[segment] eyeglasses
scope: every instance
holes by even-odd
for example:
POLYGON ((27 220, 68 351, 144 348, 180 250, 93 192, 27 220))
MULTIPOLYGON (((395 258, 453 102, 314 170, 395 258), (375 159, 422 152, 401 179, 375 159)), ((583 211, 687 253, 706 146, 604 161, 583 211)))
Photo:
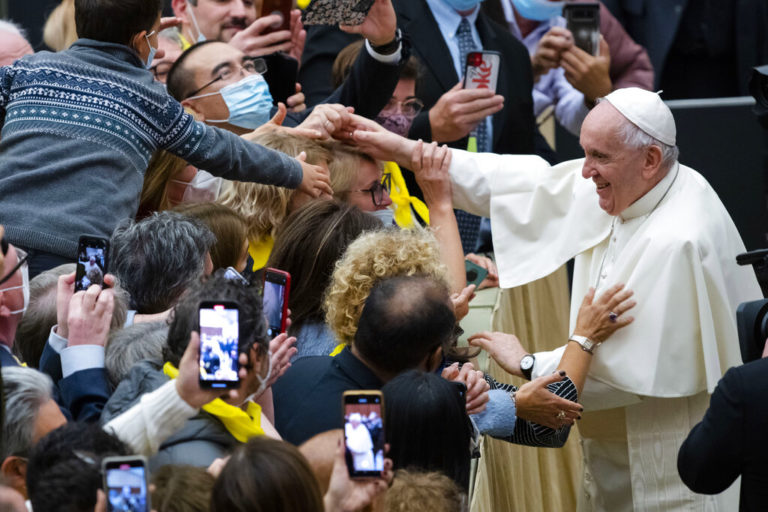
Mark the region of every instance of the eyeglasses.
POLYGON ((154 78, 159 81, 163 81, 166 79, 169 72, 172 66, 172 62, 160 62, 149 69, 153 74, 154 78))
MULTIPOLYGON (((264 59, 252 57, 246 57, 243 63, 239 68, 240 72, 244 71, 250 74, 256 73, 263 74, 267 71, 267 65, 264 59)), ((188 95, 186 99, 191 99, 204 89, 216 82, 222 80, 228 80, 233 77, 238 70, 228 67, 218 74, 218 76, 188 95)))
POLYGON ((389 103, 382 109, 381 113, 395 113, 399 108, 402 114, 410 117, 415 116, 423 109, 424 105, 422 101, 417 98, 411 98, 401 102, 401 101, 393 99, 390 99, 389 103))
POLYGON ((0 282, 0 286, 7 282, 21 268, 22 280, 22 284, 20 285, 8 287, 0 290, 3 293, 18 289, 23 290, 24 302, 22 308, 8 312, 11 314, 25 314, 29 300, 29 276, 27 260, 29 255, 24 251, 16 247, 18 262, 4 278, 0 282))
POLYGON ((384 191, 388 190, 381 181, 376 181, 370 188, 366 189, 350 190, 350 192, 367 192, 371 194, 371 198, 374 206, 379 206, 383 203, 384 191))
MULTIPOLYGON (((16 250, 18 261, 17 263, 8 274, 0 280, 0 286, 7 282, 21 267, 22 269, 22 273, 24 273, 27 266, 27 260, 29 256, 25 251, 17 247, 16 250)), ((0 291, 4 291, 16 288, 18 287, 14 287, 4 290, 0 290, 0 291)))

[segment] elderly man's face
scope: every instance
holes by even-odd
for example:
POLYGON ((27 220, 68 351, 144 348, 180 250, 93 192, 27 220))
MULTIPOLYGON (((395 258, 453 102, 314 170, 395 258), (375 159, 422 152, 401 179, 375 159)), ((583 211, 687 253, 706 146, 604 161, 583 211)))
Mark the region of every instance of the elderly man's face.
MULTIPOLYGON (((197 6, 186 4, 186 10, 192 9, 201 33, 208 40, 216 40, 226 42, 230 41, 232 37, 253 23, 259 15, 261 0, 198 0, 197 6)), ((185 20, 185 28, 189 29, 187 33, 193 33, 193 37, 198 37, 189 13, 179 14, 185 20)))
POLYGON ((641 149, 627 148, 619 137, 618 131, 624 121, 623 116, 607 102, 601 102, 588 115, 583 123, 581 130, 580 143, 585 153, 585 160, 581 175, 586 179, 592 179, 596 186, 600 207, 611 215, 618 215, 648 191, 650 187, 642 175, 645 151, 641 149))
POLYGON ((7 32, 0 32, 0 66, 10 65, 16 60, 26 55, 34 53, 29 43, 21 36, 7 32))

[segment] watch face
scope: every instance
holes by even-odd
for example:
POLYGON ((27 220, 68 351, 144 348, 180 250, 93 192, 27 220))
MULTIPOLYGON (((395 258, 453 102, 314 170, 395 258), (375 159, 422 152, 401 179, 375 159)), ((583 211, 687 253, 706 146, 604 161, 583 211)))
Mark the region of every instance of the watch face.
POLYGON ((534 363, 534 357, 531 355, 526 355, 521 359, 520 364, 521 370, 526 370, 531 369, 534 363))

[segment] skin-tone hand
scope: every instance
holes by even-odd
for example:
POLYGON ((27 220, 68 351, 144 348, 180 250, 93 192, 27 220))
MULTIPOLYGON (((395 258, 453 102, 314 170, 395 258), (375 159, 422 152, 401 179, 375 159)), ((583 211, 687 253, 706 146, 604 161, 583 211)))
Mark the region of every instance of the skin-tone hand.
MULTIPOLYGON (((345 452, 343 440, 343 434, 340 434, 335 455, 333 467, 327 492, 324 497, 324 510, 338 512, 358 512, 369 506, 375 498, 386 491, 394 476, 392 459, 384 458, 384 468, 379 478, 350 479, 345 460, 345 452)), ((390 449, 385 444, 385 453, 390 449)))
POLYGON ((344 25, 338 25, 342 31, 353 34, 360 34, 367 39, 375 46, 381 46, 391 42, 395 39, 397 24, 396 15, 391 0, 375 0, 375 1, 362 24, 356 26, 344 25))
POLYGON ((442 95, 437 102, 428 112, 432 134, 432 139, 439 142, 453 142, 466 136, 482 121, 488 116, 494 114, 503 108, 504 100, 503 96, 496 94, 489 89, 463 89, 461 82, 442 95))
POLYGON ((287 114, 287 109, 285 104, 278 102, 277 111, 270 121, 262 125, 255 130, 241 135, 241 137, 252 142, 258 142, 259 136, 274 130, 282 130, 291 134, 312 139, 319 139, 323 137, 323 134, 317 130, 309 128, 303 128, 299 126, 295 127, 284 127, 282 124, 287 114))
POLYGON ((313 197, 320 197, 326 194, 332 196, 333 192, 331 188, 328 170, 322 167, 306 163, 306 153, 302 151, 296 158, 300 163, 302 167, 303 177, 298 189, 307 194, 313 197))
POLYGON ((272 386, 288 369, 291 365, 290 360, 299 350, 295 347, 296 337, 289 337, 286 333, 282 333, 270 341, 270 349, 272 356, 272 371, 267 386, 272 386))
POLYGON ((291 112, 297 113, 306 110, 305 95, 303 94, 301 85, 297 82, 295 85, 296 94, 293 95, 287 98, 286 103, 291 112))
POLYGON ((168 320, 174 308, 169 308, 169 309, 159 313, 153 314, 138 314, 134 315, 134 324, 138 323, 159 322, 168 320))
POLYGON ((560 397, 549 391, 547 386, 565 379, 565 371, 560 371, 548 376, 539 377, 521 386, 515 394, 516 413, 517 417, 548 427, 557 429, 567 425, 573 425, 575 419, 580 419, 583 409, 579 404, 560 397), (558 417, 561 411, 565 413, 565 418, 558 417))
POLYGON ((592 56, 574 45, 561 55, 561 65, 565 71, 565 78, 578 90, 583 93, 586 105, 591 108, 597 99, 606 95, 612 91, 612 83, 609 75, 610 61, 609 46, 601 36, 600 41, 600 51, 597 57, 592 56))
MULTIPOLYGON (((0 250, 0 276, 5 274, 4 273, 4 256, 0 250)), ((4 236, 4 226, 0 225, 0 239, 1 241, 4 236)))
POLYGON ((403 137, 387 130, 373 121, 355 116, 350 126, 351 136, 351 141, 362 151, 376 159, 386 161, 394 161, 402 167, 408 168, 412 162, 412 156, 419 142, 403 137))
POLYGON ((320 138, 325 139, 331 138, 338 132, 348 131, 352 121, 351 116, 353 112, 353 108, 344 106, 339 104, 321 104, 316 106, 310 114, 297 128, 313 130, 321 134, 320 138))
POLYGON ((459 363, 455 363, 443 369, 441 376, 447 380, 464 383, 467 388, 466 399, 466 404, 467 414, 476 414, 485 410, 489 399, 488 393, 490 386, 484 377, 483 372, 475 370, 472 363, 465 363, 459 368, 459 363))
POLYGON ((229 462, 230 456, 225 457, 217 458, 210 464, 206 470, 206 472, 213 476, 214 478, 218 478, 225 465, 229 462))
POLYGON ((301 60, 306 39, 306 31, 301 20, 301 11, 298 9, 293 9, 290 13, 290 24, 291 42, 292 46, 289 55, 300 63, 301 60))
MULTIPOLYGON (((190 336, 190 340, 179 364, 179 374, 175 381, 176 388, 179 395, 187 404, 194 408, 199 408, 217 398, 230 398, 234 400, 238 398, 239 394, 238 390, 231 390, 223 392, 220 390, 210 390, 201 388, 199 384, 199 378, 200 374, 199 365, 199 350, 200 342, 198 333, 193 331, 190 336)), ((246 371, 241 367, 241 380, 246 371)))
MULTIPOLYGON (((57 313, 57 322, 56 333, 63 338, 69 338, 68 320, 70 303, 74 293, 75 272, 58 277, 56 301, 57 313)), ((104 283, 110 287, 114 287, 116 280, 112 274, 106 274, 104 277, 104 283)))
POLYGON ((469 311, 469 303, 475 296, 475 284, 466 286, 461 292, 451 294, 450 298, 452 303, 453 303, 456 320, 459 321, 467 315, 469 311))
POLYGON ((538 44, 534 53, 531 57, 532 68, 534 77, 534 81, 538 81, 539 78, 550 70, 560 66, 561 54, 573 46, 573 38, 571 33, 568 29, 561 27, 552 27, 541 39, 538 44))
POLYGON ((498 271, 495 263, 490 258, 472 253, 470 253, 465 256, 466 260, 470 261, 487 270, 488 272, 486 278, 482 281, 478 287, 479 290, 490 288, 499 287, 499 282, 498 271))
POLYGON ((114 292, 112 288, 103 289, 98 285, 93 284, 85 291, 76 292, 72 297, 69 306, 67 323, 68 327, 68 346, 87 345, 94 345, 105 346, 107 340, 114 307, 114 292))
POLYGON ((252 24, 236 34, 232 37, 228 44, 240 50, 248 56, 262 56, 277 52, 291 52, 293 48, 292 34, 290 30, 281 30, 262 35, 263 32, 274 25, 279 25, 281 21, 280 17, 276 14, 271 14, 256 19, 252 24))
POLYGON ((617 330, 630 324, 635 318, 622 314, 635 306, 636 302, 630 299, 634 292, 624 289, 624 284, 618 284, 611 287, 595 300, 595 291, 592 287, 584 298, 578 313, 574 334, 585 336, 595 342, 603 342, 617 330), (612 321, 610 317, 611 311, 617 315, 616 321, 612 321))
POLYGON ((484 350, 508 373, 515 376, 524 377, 520 368, 520 360, 528 353, 515 335, 498 332, 492 332, 484 331, 472 335, 467 339, 470 345, 484 350))
POLYGON ((178 26, 182 24, 182 20, 177 17, 161 17, 160 24, 157 31, 160 32, 168 28, 178 26))

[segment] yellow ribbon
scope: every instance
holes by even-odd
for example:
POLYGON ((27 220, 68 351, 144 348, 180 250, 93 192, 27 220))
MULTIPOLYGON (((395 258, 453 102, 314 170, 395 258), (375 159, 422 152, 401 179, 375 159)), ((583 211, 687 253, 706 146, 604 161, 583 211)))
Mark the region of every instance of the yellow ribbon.
POLYGON ((329 355, 333 357, 337 356, 346 346, 346 344, 344 343, 339 343, 329 355))
MULTIPOLYGON (((219 419, 230 434, 240 442, 245 443, 252 437, 264 435, 264 432, 260 425, 261 409, 259 405, 251 401, 248 402, 246 411, 227 403, 220 399, 215 399, 202 407, 203 410, 219 419)), ((179 371, 170 362, 166 362, 163 367, 164 374, 171 379, 177 378, 179 371)))
POLYGON ((424 202, 417 198, 410 196, 401 170, 395 162, 384 162, 383 182, 390 182, 389 195, 392 201, 394 208, 394 216, 396 224, 400 227, 406 229, 412 228, 414 225, 413 211, 415 211, 424 222, 429 226, 429 212, 427 207, 424 202))
POLYGON ((183 34, 179 30, 179 38, 182 44, 182 48, 181 46, 182 51, 186 51, 188 48, 192 46, 192 44, 185 38, 183 34))
POLYGON ((297 0, 297 6, 301 9, 305 9, 311 2, 311 0, 297 0))
POLYGON ((260 242, 256 242, 250 241, 249 243, 248 252, 254 263, 252 269, 253 272, 265 267, 274 246, 274 239, 270 236, 268 236, 260 242))

